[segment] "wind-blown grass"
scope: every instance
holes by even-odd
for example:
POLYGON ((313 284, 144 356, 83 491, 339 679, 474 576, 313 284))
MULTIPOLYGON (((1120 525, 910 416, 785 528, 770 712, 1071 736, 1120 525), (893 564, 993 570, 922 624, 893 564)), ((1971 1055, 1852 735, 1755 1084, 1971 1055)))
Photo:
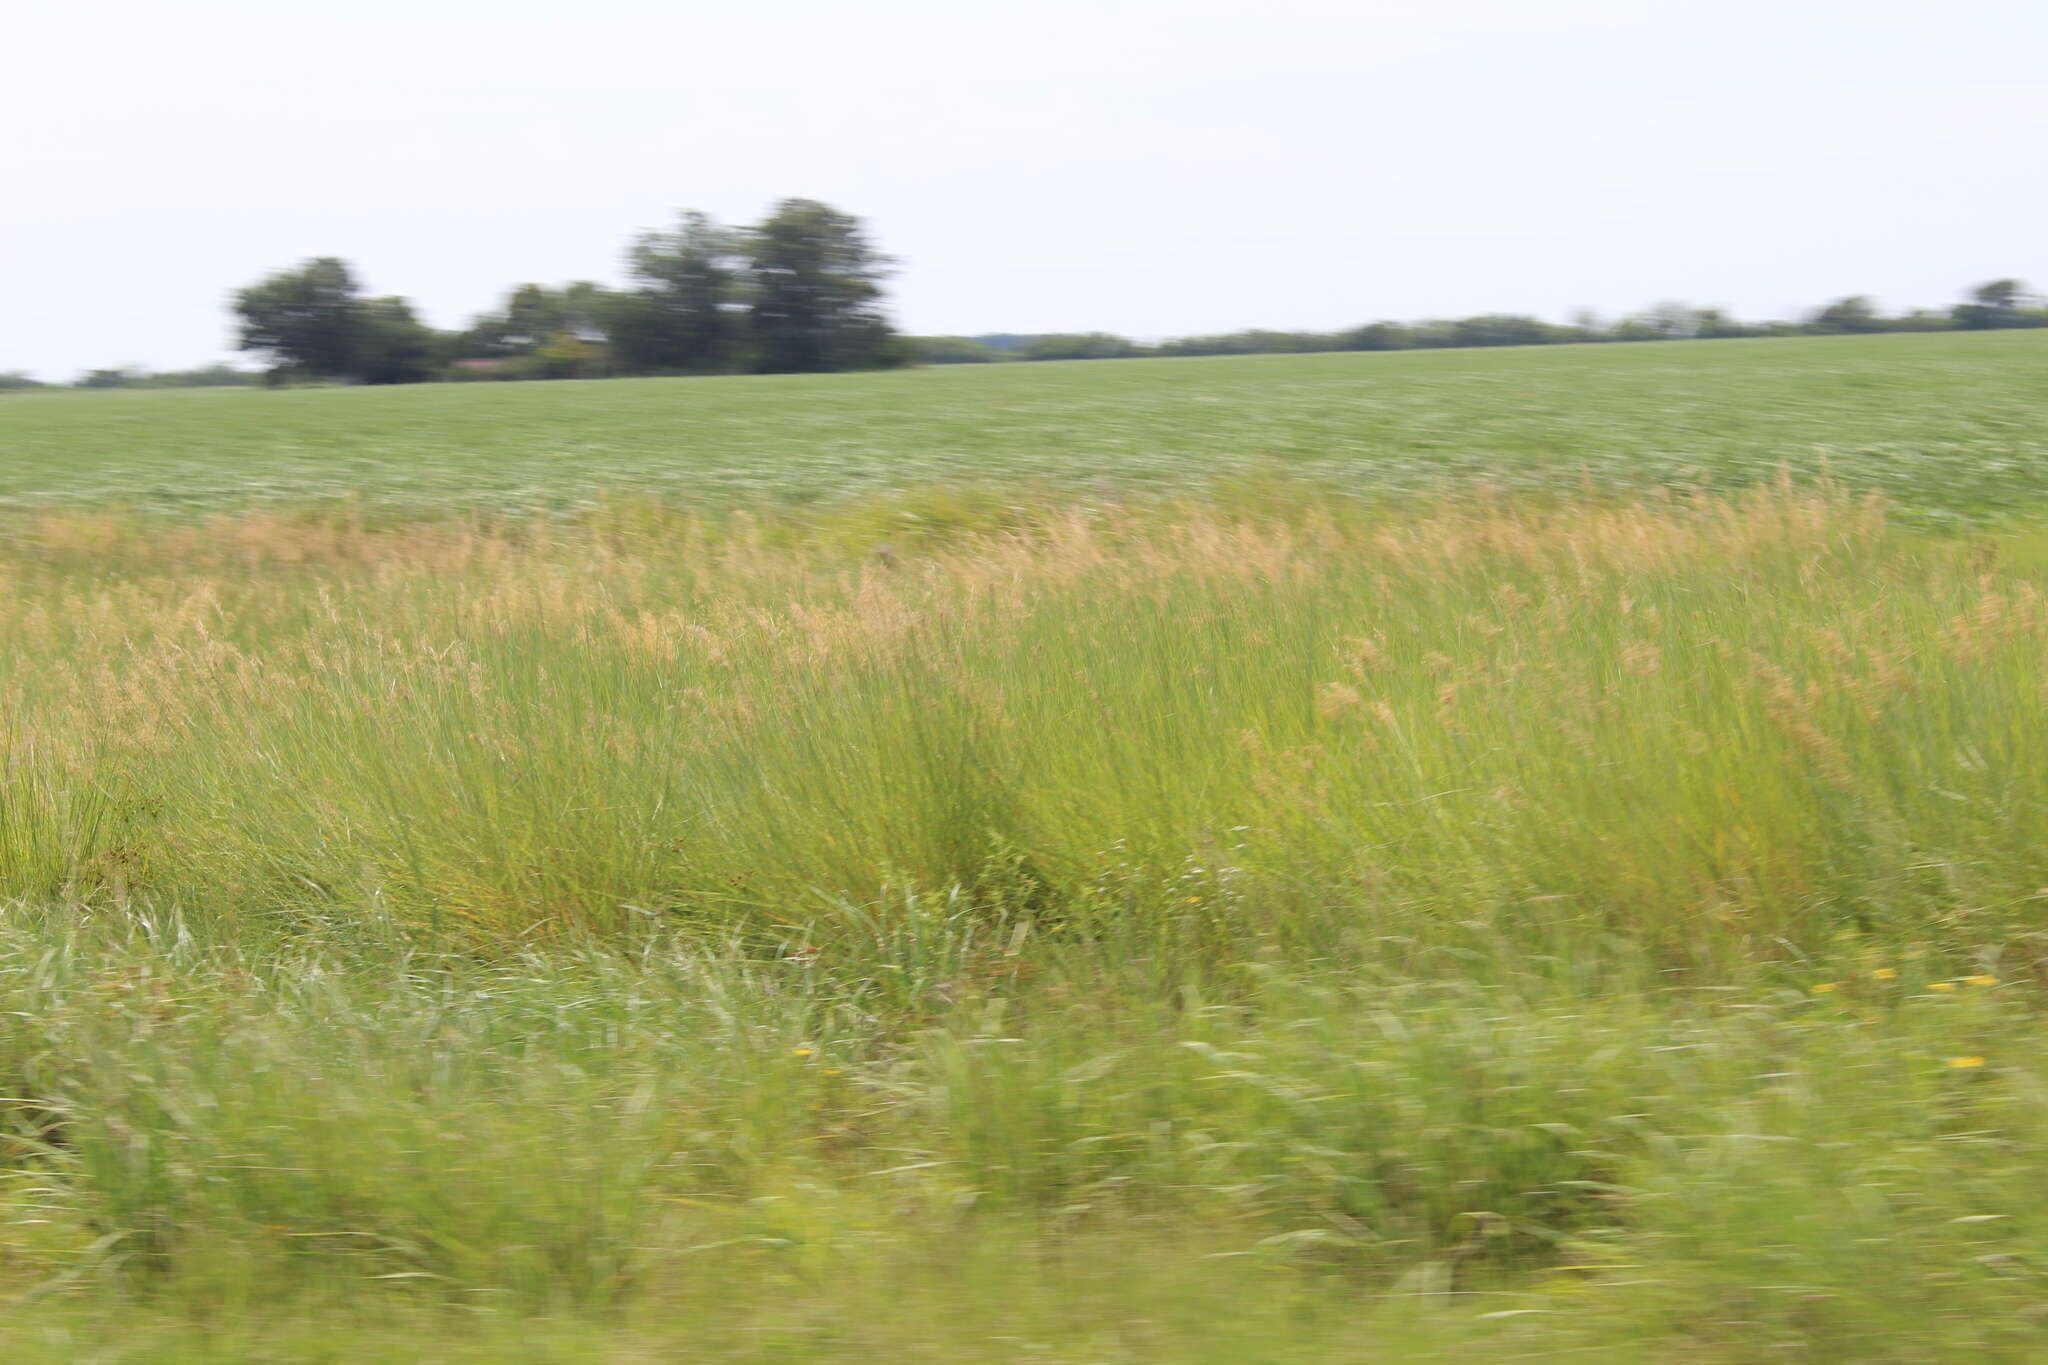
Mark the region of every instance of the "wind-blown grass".
POLYGON ((2033 576, 1898 537, 1873 505, 1786 490, 1737 499, 1542 513, 1475 509, 1401 521, 1309 510, 1289 522, 1095 507, 900 563, 792 547, 692 523, 272 535, 326 562, 291 564, 253 538, 197 537, 183 548, 110 539, 68 566, 46 547, 16 557, 1 612, 12 700, 0 889, 15 896, 147 897, 280 926, 388 923, 453 947, 681 924, 768 940, 888 896, 947 896, 1069 938, 1136 932, 1195 960, 1279 935, 1298 948, 1501 933, 1532 952, 1617 931, 1674 967, 1820 948, 1842 933, 1925 927, 1967 903, 1961 952, 2027 922, 2035 900, 2048 744, 2035 728, 2048 611, 2033 576))
POLYGON ((205 1355, 201 1325, 229 1321, 245 1354, 314 1355, 304 1318, 356 1358, 633 1358, 1145 1359, 1630 1358, 1680 1345, 1697 1359, 2031 1357, 2048 1232, 2035 1206, 2048 1127, 2038 1049, 2048 603, 2032 542, 1899 531, 1878 502, 1788 481, 1731 497, 1373 510, 1278 492, 1255 514, 1199 502, 1021 504, 1013 527, 870 552, 865 510, 848 533, 620 506, 582 518, 371 525, 253 516, 193 529, 54 513, 0 549, 0 1152, 0 1291, 26 1295, 0 1336, 20 1359, 205 1355))

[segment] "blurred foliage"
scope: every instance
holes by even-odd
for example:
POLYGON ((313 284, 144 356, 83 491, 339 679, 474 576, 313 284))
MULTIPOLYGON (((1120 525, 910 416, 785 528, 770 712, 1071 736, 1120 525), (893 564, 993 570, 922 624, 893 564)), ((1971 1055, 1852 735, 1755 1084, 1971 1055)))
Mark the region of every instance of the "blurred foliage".
POLYGON ((529 282, 510 290, 503 305, 457 332, 437 332, 419 321, 407 300, 396 297, 363 299, 352 267, 336 258, 317 258, 265 278, 234 296, 242 348, 271 356, 271 382, 413 383, 436 379, 577 379, 646 374, 820 372, 897 366, 912 358, 880 312, 881 284, 889 263, 868 241, 860 220, 811 199, 788 199, 752 228, 725 229, 701 213, 684 213, 673 231, 642 234, 627 253, 632 286, 619 292, 582 280, 555 289, 529 282))
POLYGON ((1249 330, 1234 333, 1174 338, 1150 344, 1107 333, 910 338, 914 357, 921 363, 941 364, 1008 359, 1053 360, 1375 351, 1548 345, 1591 342, 1694 340, 2048 326, 2048 310, 2032 300, 2018 280, 2003 280, 1973 290, 1972 300, 1948 312, 1918 310, 1895 316, 1882 316, 1868 296, 1853 296, 1830 303, 1802 322, 1743 322, 1720 309, 1670 301, 1634 315, 1606 322, 1585 314, 1566 326, 1523 315, 1501 314, 1405 323, 1380 322, 1337 332, 1249 330))

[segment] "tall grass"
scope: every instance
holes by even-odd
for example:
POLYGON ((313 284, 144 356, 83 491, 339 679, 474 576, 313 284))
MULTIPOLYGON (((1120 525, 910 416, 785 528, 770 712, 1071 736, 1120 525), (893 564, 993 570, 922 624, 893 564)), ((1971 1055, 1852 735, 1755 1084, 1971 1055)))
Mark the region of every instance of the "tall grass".
POLYGON ((1613 510, 1447 512, 1407 524, 1309 511, 1287 522, 1096 508, 901 561, 782 546, 685 522, 304 536, 285 523, 167 545, 106 539, 70 561, 28 549, 5 568, 8 731, 0 777, 1 892, 97 903, 136 896, 294 931, 318 922, 419 934, 447 949, 610 934, 667 924, 798 940, 850 921, 826 906, 952 895, 1054 943, 1133 933, 1177 954, 1229 957, 1270 939, 1301 950, 1505 940, 1526 951, 1579 949, 1587 935, 1618 934, 1673 968, 1816 951, 1842 934, 1952 927, 1945 948, 2030 955, 2048 741, 2037 725, 2048 609, 2035 578, 1890 535, 1878 511, 1827 489, 1613 510))
POLYGON ((1380 513, 1299 497, 1236 516, 1209 504, 1020 508, 1011 527, 873 552, 852 537, 625 508, 572 523, 352 525, 249 518, 185 534, 111 518, 51 517, 0 552, 0 1286, 25 1295, 19 1351, 185 1351, 191 1323, 228 1314, 251 1352, 295 1353, 294 1312, 376 1349, 579 1358, 688 1349, 733 1358, 1328 1359, 1630 1353, 1681 1340, 1701 1359, 1922 1359, 1930 1341, 2016 1361, 2036 1347, 2048 1229, 2033 1206, 2048 1128, 2036 1051, 2048 742, 2040 733, 2048 604, 2029 554, 1900 532, 1840 488, 1778 485, 1730 499, 1380 513))

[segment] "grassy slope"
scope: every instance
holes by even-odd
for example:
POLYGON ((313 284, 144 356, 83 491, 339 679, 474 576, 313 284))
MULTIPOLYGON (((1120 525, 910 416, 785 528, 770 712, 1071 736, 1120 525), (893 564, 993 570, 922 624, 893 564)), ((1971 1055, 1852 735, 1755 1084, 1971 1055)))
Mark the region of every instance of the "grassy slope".
POLYGON ((2008 333, 940 368, 894 374, 424 387, 383 391, 183 392, 21 395, 0 403, 0 507, 117 499, 148 508, 210 509, 351 495, 414 507, 551 505, 607 491, 707 503, 818 499, 957 481, 1036 482, 1062 488, 1175 487, 1215 475, 1278 469, 1369 492, 1401 492, 1478 478, 1506 486, 1574 487, 1584 474, 1601 486, 1746 486, 1785 465, 1810 473, 1826 457, 1859 487, 1880 489, 1906 508, 1978 514, 2039 505, 2048 486, 2048 333, 2008 333))
MULTIPOLYGON (((1260 509, 1090 505, 879 561, 840 541, 637 508, 583 523, 361 527, 250 517, 196 531, 90 515, 47 517, 0 549, 0 1281, 9 1359, 1380 1360, 2038 1359, 2048 1292, 2048 1073, 2038 1059, 2048 749, 2035 723, 2048 677, 2048 578, 2029 538, 1903 533, 1848 493, 1785 488, 1699 504, 1379 512, 1275 494, 1260 509)), ((1151 383, 1143 366, 1071 367, 966 383, 1151 383)), ((241 395, 221 402, 417 402, 418 394, 241 395)), ((1925 377, 1891 401, 1935 411, 1965 395, 1925 377)), ((536 389, 452 392, 450 401, 566 402, 536 389)), ((1614 350, 1618 371, 1690 348, 1614 350)), ((1866 432, 1933 418, 1863 412, 1866 432)))

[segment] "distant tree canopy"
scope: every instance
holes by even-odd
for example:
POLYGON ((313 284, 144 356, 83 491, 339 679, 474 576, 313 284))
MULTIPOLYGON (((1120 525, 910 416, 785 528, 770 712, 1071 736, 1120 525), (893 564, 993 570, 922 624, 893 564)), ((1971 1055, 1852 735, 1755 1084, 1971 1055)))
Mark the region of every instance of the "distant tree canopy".
POLYGON ((759 226, 726 229, 702 213, 685 212, 671 231, 646 233, 634 241, 627 258, 632 289, 605 300, 597 315, 623 373, 797 373, 872 368, 903 363, 908 358, 879 307, 889 261, 873 248, 859 219, 812 199, 786 199, 759 226))
POLYGON ((273 379, 332 380, 382 384, 438 378, 501 379, 594 377, 599 375, 833 371, 904 364, 912 358, 881 311, 882 287, 890 262, 872 246, 860 220, 813 199, 786 199, 755 227, 725 228, 700 212, 683 212, 671 230, 643 233, 628 246, 626 289, 608 290, 585 280, 557 287, 525 282, 508 291, 503 304, 456 332, 437 332, 421 322, 403 297, 363 298, 352 268, 338 258, 319 257, 267 277, 234 295, 242 348, 269 356, 273 379))
POLYGON ((900 361, 890 327, 880 310, 881 283, 892 263, 873 248, 858 220, 811 199, 786 199, 759 226, 746 233, 750 290, 749 334, 752 368, 759 372, 814 372, 872 367, 900 361))
POLYGON ((475 318, 470 328, 451 337, 453 347, 465 356, 484 358, 521 356, 537 352, 563 333, 592 339, 601 336, 600 314, 604 292, 595 283, 579 281, 554 290, 531 282, 514 287, 500 310, 475 318))
MULTIPOLYGON (((1336 332, 1253 330, 1146 342, 1107 332, 901 337, 883 312, 883 285, 894 263, 876 249, 860 219, 814 199, 781 200, 754 226, 727 228, 701 212, 682 211, 669 229, 641 233, 629 243, 623 289, 580 280, 555 287, 527 281, 509 289, 500 305, 456 331, 436 331, 400 296, 366 297, 350 263, 327 255, 270 274, 232 295, 240 349, 264 355, 271 369, 262 377, 221 365, 179 374, 97 369, 74 381, 74 387, 103 388, 303 381, 391 384, 440 379, 536 379, 658 374, 822 372, 904 365, 1429 349, 2048 326, 2048 305, 2016 278, 1980 283, 1952 308, 1885 316, 1866 294, 1839 297, 1798 322, 1743 322, 1720 310, 1671 301, 1611 322, 1581 312, 1567 325, 1509 312, 1410 322, 1378 321, 1336 332)), ((0 391, 48 387, 23 374, 0 374, 0 391)))
POLYGON ((347 263, 331 256, 307 260, 297 268, 279 271, 235 294, 234 309, 241 321, 238 343, 240 349, 268 354, 276 368, 318 379, 356 376, 364 327, 357 280, 347 263))
POLYGON ((2035 327, 2048 325, 2048 313, 2039 307, 2040 299, 2030 299, 2025 286, 2020 280, 2007 278, 1988 282, 1971 291, 1969 299, 1952 309, 1951 316, 1956 326, 1971 330, 2018 327, 2035 327))
MULTIPOLYGON (((1670 301, 1610 322, 1583 311, 1566 324, 1506 313, 1410 322, 1379 321, 1335 332, 1255 330, 1145 342, 1107 332, 904 337, 893 332, 882 310, 882 287, 892 263, 874 248, 860 220, 813 199, 786 199, 755 227, 726 228, 700 212, 682 212, 671 229, 636 236, 626 253, 627 287, 613 290, 585 280, 554 287, 528 282, 510 288, 501 304, 456 332, 431 329, 402 296, 366 298, 349 263, 322 256, 267 276, 233 295, 241 348, 269 358, 267 376, 218 365, 193 371, 153 373, 123 368, 92 370, 71 384, 81 388, 177 387, 296 381, 390 384, 435 380, 584 378, 612 375, 807 372, 922 364, 1315 353, 2048 327, 2048 302, 2015 277, 1984 281, 1952 307, 1885 315, 1867 294, 1840 297, 1796 322, 1744 322, 1718 309, 1670 301)), ((53 387, 20 372, 0 372, 0 393, 53 387)))
POLYGON ((1005 353, 983 340, 963 337, 924 337, 905 339, 911 362, 917 364, 943 364, 990 363, 1006 358, 1005 353))
POLYGON ((1816 312, 1812 319, 1812 327, 1816 332, 1861 333, 1885 330, 1883 318, 1879 316, 1869 296, 1857 295, 1839 299, 1816 312))
POLYGON ((2048 309, 2017 280, 1992 281, 1969 292, 1967 301, 1947 311, 1921 310, 1885 317, 1868 296, 1848 296, 1829 303, 1801 322, 1743 322, 1718 309, 1671 301, 1608 323, 1584 312, 1565 325, 1522 315, 1500 314, 1405 323, 1382 321, 1335 333, 1252 330, 1227 334, 1174 338, 1150 345, 1109 333, 1043 334, 993 334, 977 337, 909 337, 904 340, 916 361, 933 364, 999 360, 1055 360, 1402 350, 1632 341, 1657 341, 2048 326, 2048 309))
POLYGON ((418 319, 408 301, 395 295, 365 301, 356 308, 355 337, 351 376, 371 385, 419 382, 435 377, 437 334, 418 319))
POLYGON ((239 348, 269 355, 275 376, 382 383, 415 382, 435 377, 435 333, 416 318, 408 302, 395 296, 364 300, 351 267, 336 257, 311 258, 296 268, 277 272, 235 294, 234 309, 240 319, 239 348))
POLYGON ((1127 338, 1100 332, 1080 334, 1056 334, 1036 337, 1028 340, 1016 354, 1026 360, 1050 360, 1122 358, 1141 354, 1141 348, 1127 338))
POLYGON ((736 368, 746 325, 741 297, 742 239, 701 212, 683 212, 673 231, 642 233, 628 251, 628 269, 634 288, 605 302, 602 316, 615 359, 628 372, 711 372, 736 368))

